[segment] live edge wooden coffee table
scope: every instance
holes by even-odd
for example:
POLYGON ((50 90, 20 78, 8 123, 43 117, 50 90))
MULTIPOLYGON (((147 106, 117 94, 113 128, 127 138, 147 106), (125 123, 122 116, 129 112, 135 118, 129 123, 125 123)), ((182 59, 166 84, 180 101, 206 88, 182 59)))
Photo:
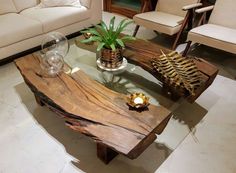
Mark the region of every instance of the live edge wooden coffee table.
MULTIPOLYGON (((26 56, 16 60, 15 62, 25 81, 34 94, 37 102, 41 106, 45 105, 54 112, 65 120, 66 124, 70 128, 94 139, 97 144, 97 155, 103 162, 108 163, 119 153, 124 155, 131 159, 137 158, 156 138, 156 134, 161 134, 168 122, 171 116, 171 112, 167 109, 160 105, 156 106, 150 104, 147 110, 140 112, 134 110, 130 110, 126 102, 126 95, 122 93, 128 93, 134 91, 142 91, 146 93, 151 93, 148 85, 142 86, 134 82, 139 78, 144 79, 144 83, 148 83, 145 77, 147 71, 157 78, 159 77, 153 73, 149 63, 150 58, 158 55, 158 46, 141 40, 138 40, 127 46, 126 54, 127 60, 139 66, 129 65, 126 72, 117 75, 113 74, 111 80, 106 81, 106 75, 111 75, 99 71, 96 66, 96 60, 95 47, 91 45, 78 45, 72 44, 68 55, 65 60, 71 68, 77 68, 76 72, 70 74, 62 73, 54 78, 46 78, 41 75, 41 71, 39 57, 37 53, 26 56), (121 87, 121 84, 127 84, 131 86, 129 91, 129 88, 121 87), (117 76, 118 80, 114 81, 117 76)), ((209 86, 213 80, 215 74, 212 66, 205 63, 208 69, 209 76, 206 75, 206 86, 209 86)))

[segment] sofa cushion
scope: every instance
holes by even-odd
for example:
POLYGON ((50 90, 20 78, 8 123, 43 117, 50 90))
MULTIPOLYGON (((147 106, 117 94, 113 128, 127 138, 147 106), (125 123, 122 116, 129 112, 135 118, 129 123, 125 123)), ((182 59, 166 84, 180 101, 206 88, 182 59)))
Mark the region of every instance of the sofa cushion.
POLYGON ((188 40, 209 46, 213 47, 230 52, 235 53, 236 53, 236 29, 233 29, 212 24, 206 24, 199 27, 193 29, 189 32, 188 36, 188 40))
POLYGON ((24 10, 20 13, 22 15, 27 17, 38 21, 42 23, 44 33, 46 33, 74 23, 80 22, 80 21, 88 19, 91 15, 91 12, 84 7, 76 8, 78 7, 52 7, 50 8, 32 8, 24 10))
POLYGON ((44 8, 47 7, 53 7, 68 6, 74 6, 79 7, 81 6, 80 1, 81 0, 41 0, 40 6, 44 8))
POLYGON ((17 11, 19 12, 27 8, 33 7, 37 5, 38 3, 39 5, 39 0, 13 0, 13 1, 15 4, 17 11))
POLYGON ((12 0, 0 0, 0 16, 1 14, 12 13, 17 12, 16 8, 12 0))
POLYGON ((0 47, 3 47, 20 41, 39 35, 43 33, 42 28, 42 24, 39 22, 25 17, 15 13, 8 13, 10 14, 5 14, 0 16, 0 21, 1 25, 0 30, 0 47))
POLYGON ((161 12, 153 11, 152 12, 148 12, 135 15, 134 18, 133 18, 136 24, 143 26, 147 28, 155 30, 160 32, 165 33, 169 35, 172 35, 178 32, 184 19, 183 17, 170 14, 161 12))

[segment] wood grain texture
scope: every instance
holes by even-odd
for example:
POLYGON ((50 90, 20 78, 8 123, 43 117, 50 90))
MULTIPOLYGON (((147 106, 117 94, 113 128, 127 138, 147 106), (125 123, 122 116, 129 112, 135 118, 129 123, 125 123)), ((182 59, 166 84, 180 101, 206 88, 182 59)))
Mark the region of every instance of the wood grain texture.
POLYGON ((126 96, 115 92, 107 88, 95 81, 91 79, 82 71, 78 71, 70 75, 63 73, 54 78, 46 78, 40 75, 41 71, 38 58, 33 55, 28 55, 28 56, 18 59, 15 62, 25 81, 33 92, 35 94, 37 102, 42 105, 44 104, 59 115, 65 119, 67 126, 88 136, 89 136, 99 143, 100 143, 119 153, 123 154, 132 159, 138 157, 156 138, 155 134, 163 130, 167 123, 166 120, 170 120, 171 112, 162 106, 156 106, 150 105, 148 111, 139 112, 130 110, 126 103, 126 96))
MULTIPOLYGON (((164 79, 162 75, 154 70, 151 63, 151 59, 155 57, 156 58, 157 58, 162 55, 161 51, 159 50, 163 50, 165 53, 169 53, 172 51, 157 44, 152 43, 148 41, 140 40, 142 39, 137 39, 136 41, 132 42, 126 44, 126 51, 123 56, 127 57, 127 58, 129 62, 140 66, 145 70, 152 74, 155 77, 162 82, 164 82, 164 79)), ((210 86, 218 73, 218 69, 213 65, 206 61, 200 58, 194 58, 194 62, 202 75, 202 79, 203 81, 201 86, 196 89, 195 94, 196 95, 192 95, 187 91, 186 91, 184 96, 188 101, 192 103, 210 86)), ((174 88, 168 87, 166 86, 165 90, 167 91, 165 92, 171 92, 173 95, 181 97, 181 94, 177 93, 176 92, 174 88)))
MULTIPOLYGON (((157 44, 151 43, 150 41, 139 39, 134 40, 136 41, 128 42, 126 44, 126 48, 123 54, 126 58, 128 62, 139 66, 143 68, 143 69, 147 71, 160 81, 163 82, 163 92, 167 94, 165 95, 175 100, 176 100, 182 97, 186 98, 190 103, 192 103, 211 85, 215 78, 218 73, 218 69, 213 65, 203 59, 194 57, 193 60, 201 74, 202 78, 202 84, 194 91, 195 95, 192 95, 186 90, 183 95, 181 90, 181 94, 177 92, 176 91, 174 87, 169 86, 165 85, 164 80, 165 82, 165 78, 153 68, 152 61, 153 58, 159 58, 162 54, 160 50, 167 54, 173 51, 171 50, 170 50, 157 44), (167 93, 172 93, 170 94, 167 93)), ((96 52, 96 44, 94 45, 87 45, 80 43, 77 41, 77 46, 92 51, 96 52)), ((84 38, 81 36, 76 39, 78 40, 82 40, 84 38)))

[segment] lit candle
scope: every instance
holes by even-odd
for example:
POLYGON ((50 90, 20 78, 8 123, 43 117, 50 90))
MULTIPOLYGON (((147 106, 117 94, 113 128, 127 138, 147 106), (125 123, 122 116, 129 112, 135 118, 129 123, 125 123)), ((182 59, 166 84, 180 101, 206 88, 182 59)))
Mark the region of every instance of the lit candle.
POLYGON ((143 104, 144 102, 144 100, 142 98, 138 97, 137 96, 134 100, 134 103, 137 104, 143 104))
POLYGON ((88 32, 84 34, 85 38, 87 39, 91 37, 92 35, 93 34, 88 32))

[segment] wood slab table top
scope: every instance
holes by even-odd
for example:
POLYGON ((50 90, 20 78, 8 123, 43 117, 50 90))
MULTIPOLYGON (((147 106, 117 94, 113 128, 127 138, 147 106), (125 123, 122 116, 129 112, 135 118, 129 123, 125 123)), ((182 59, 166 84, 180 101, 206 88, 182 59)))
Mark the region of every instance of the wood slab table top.
MULTIPOLYGON (((171 116, 171 112, 162 106, 158 106, 150 105, 148 111, 139 112, 129 109, 126 103, 126 96, 122 94, 109 89, 89 77, 81 70, 69 75, 62 73, 54 78, 46 78, 40 75, 40 70, 39 59, 35 53, 16 60, 15 62, 25 81, 33 92, 35 94, 36 100, 40 105, 45 105, 64 118, 67 126, 92 138, 97 142, 97 156, 107 163, 119 153, 120 153, 132 159, 137 158, 156 138, 156 134, 160 134, 166 126, 171 116)), ((161 54, 160 48, 167 53, 171 51, 159 45, 138 38, 136 41, 126 44, 126 48, 124 55, 129 63, 135 64, 151 74, 161 82, 163 78, 154 69, 151 63, 153 57, 158 58, 161 54)), ((194 102, 213 82, 218 72, 218 69, 203 59, 195 58, 194 60, 199 70, 203 76, 204 82, 197 90, 195 96, 191 96, 186 92, 185 96, 190 102, 194 102)), ((79 36, 76 40, 78 47, 92 52, 96 52, 96 45, 86 45, 79 42, 84 36, 79 36)), ((174 93, 168 86, 164 86, 165 91, 174 93)))
POLYGON ((15 64, 21 73, 26 83, 35 95, 37 102, 41 105, 45 105, 64 118, 67 126, 92 138, 98 143, 97 147, 98 151, 97 156, 107 164, 118 152, 132 159, 137 158, 156 138, 156 134, 160 134, 164 129, 171 116, 171 112, 162 106, 158 106, 150 105, 147 110, 139 112, 138 111, 130 110, 126 102, 126 96, 120 93, 115 92, 107 88, 89 77, 81 70, 71 74, 62 73, 53 78, 49 78, 41 76, 41 71, 39 58, 34 54, 32 54, 15 60, 15 64))
MULTIPOLYGON (((213 82, 219 71, 217 67, 211 64, 205 60, 201 58, 194 57, 193 60, 202 76, 202 82, 201 86, 196 89, 195 94, 196 95, 190 95, 190 94, 186 89, 185 95, 183 96, 177 92, 176 93, 175 89, 165 85, 164 83, 163 76, 157 72, 154 68, 152 64, 152 58, 159 58, 160 55, 162 55, 161 50, 165 52, 167 54, 173 51, 162 46, 143 39, 135 39, 137 40, 131 42, 127 42, 125 50, 123 54, 126 59, 127 59, 129 63, 134 64, 142 68, 151 74, 160 81, 163 82, 163 92, 167 94, 165 95, 176 101, 177 100, 181 97, 183 97, 187 99, 190 103, 192 103, 210 86, 213 82)), ((97 46, 96 44, 92 45, 87 45, 80 43, 80 40, 82 40, 85 38, 82 36, 78 36, 76 42, 77 46, 87 50, 96 52, 96 48, 97 46)))

